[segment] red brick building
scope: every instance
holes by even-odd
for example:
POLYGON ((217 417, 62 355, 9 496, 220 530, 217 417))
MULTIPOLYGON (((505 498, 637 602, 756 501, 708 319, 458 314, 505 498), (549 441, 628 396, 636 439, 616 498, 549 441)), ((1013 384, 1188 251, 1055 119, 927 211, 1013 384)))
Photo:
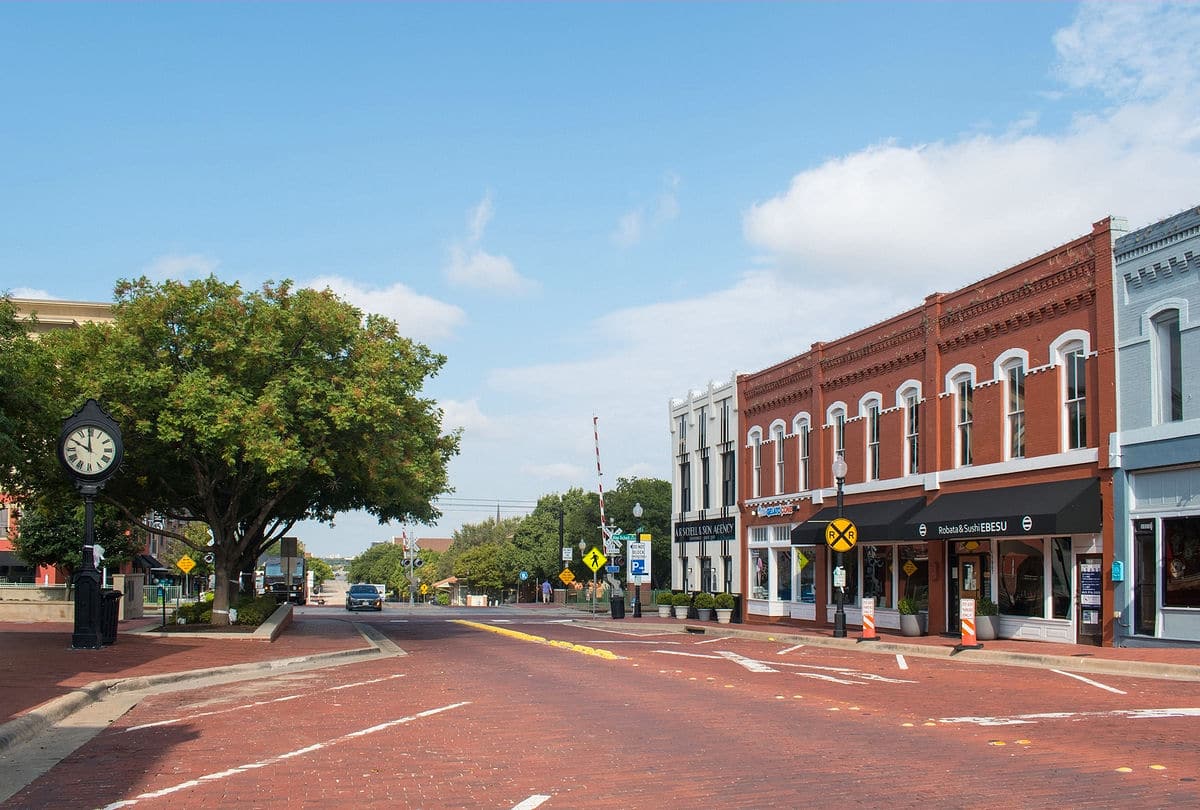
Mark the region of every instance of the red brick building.
POLYGON ((1104 219, 1087 235, 954 292, 929 295, 923 305, 756 373, 739 375, 737 385, 746 449, 740 458, 739 495, 743 516, 747 621, 833 622, 835 556, 825 546, 824 531, 836 511, 835 455, 845 458, 844 514, 858 525, 858 544, 844 555, 847 623, 860 624, 863 597, 874 598, 876 626, 898 628, 901 599, 915 601, 930 633, 958 632, 960 598, 989 599, 999 604, 1001 636, 1111 644, 1112 584, 1107 575, 1112 549, 1112 477, 1108 462, 1109 434, 1116 430, 1111 227, 1104 219))

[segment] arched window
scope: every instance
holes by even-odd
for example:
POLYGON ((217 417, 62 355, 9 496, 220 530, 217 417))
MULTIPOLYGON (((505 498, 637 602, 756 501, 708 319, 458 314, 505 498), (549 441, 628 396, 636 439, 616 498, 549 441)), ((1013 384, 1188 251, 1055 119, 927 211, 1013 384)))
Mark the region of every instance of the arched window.
POLYGON ((793 433, 797 436, 798 458, 798 477, 797 481, 798 491, 804 491, 810 488, 809 468, 810 452, 810 422, 809 417, 807 413, 797 416, 793 421, 793 433))
POLYGON ((777 421, 771 425, 771 437, 775 445, 774 457, 775 461, 775 494, 783 494, 785 487, 785 427, 782 421, 777 421))
POLYGON ((1087 446, 1086 416, 1087 406, 1086 375, 1090 335, 1084 330, 1073 330, 1062 335, 1053 342, 1051 348, 1051 360, 1062 367, 1062 379, 1061 400, 1063 404, 1064 449, 1079 449, 1087 446))
POLYGON ((903 409, 904 415, 904 464, 903 468, 906 475, 914 475, 920 473, 919 436, 919 406, 921 399, 921 391, 920 382, 915 380, 909 380, 900 388, 897 399, 897 406, 903 409))
POLYGON ((975 370, 970 364, 961 364, 950 371, 947 375, 948 391, 953 395, 955 404, 955 433, 956 466, 962 467, 972 465, 973 397, 975 370))
POLYGON ((845 459, 845 436, 846 406, 842 401, 832 404, 827 412, 827 424, 832 427, 832 458, 840 455, 845 459))
POLYGON ((860 405, 860 412, 866 421, 865 442, 865 480, 878 480, 880 476, 880 424, 881 400, 877 394, 871 394, 864 398, 860 405))
POLYGON ((1005 404, 1006 417, 1005 430, 1007 441, 1007 454, 1010 459, 1025 458, 1025 381, 1026 367, 1024 361, 1020 358, 1008 360, 1003 367, 1003 379, 1005 387, 1005 404))
POLYGON ((749 432, 749 441, 751 453, 752 467, 752 497, 758 498, 761 494, 761 471, 762 453, 761 455, 762 433, 761 428, 756 427, 749 432))
POLYGON ((1180 320, 1180 310, 1168 309, 1157 314, 1151 320, 1153 327, 1154 392, 1156 421, 1160 423, 1183 421, 1183 399, 1180 320))

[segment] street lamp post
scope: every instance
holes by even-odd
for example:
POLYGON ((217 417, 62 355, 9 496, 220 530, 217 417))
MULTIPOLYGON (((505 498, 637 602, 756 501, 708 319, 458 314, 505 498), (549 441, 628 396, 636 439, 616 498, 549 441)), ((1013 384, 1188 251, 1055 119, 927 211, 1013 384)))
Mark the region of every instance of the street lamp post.
MULTIPOLYGON (((844 608, 845 592, 843 558, 843 551, 837 550, 836 557, 835 579, 839 572, 842 578, 842 585, 837 586, 836 603, 833 638, 846 638, 846 618, 844 608)), ((847 466, 841 454, 837 454, 832 465, 833 475, 836 481, 836 493, 837 517, 843 517, 843 491, 844 481, 847 471, 847 466)))
MULTIPOLYGON (((641 575, 639 574, 634 576, 635 587, 632 604, 632 616, 635 618, 641 618, 641 604, 640 599, 641 575)), ((635 533, 638 542, 641 542, 641 535, 643 527, 641 521, 644 511, 640 503, 636 502, 632 510, 633 515, 638 524, 635 533)), ((632 564, 631 558, 626 564, 632 564)))

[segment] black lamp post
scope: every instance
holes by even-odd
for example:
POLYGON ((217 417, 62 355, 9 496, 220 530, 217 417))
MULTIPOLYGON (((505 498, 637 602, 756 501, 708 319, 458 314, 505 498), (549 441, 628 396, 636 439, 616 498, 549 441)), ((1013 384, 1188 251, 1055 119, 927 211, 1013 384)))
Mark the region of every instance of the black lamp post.
MULTIPOLYGON (((640 595, 641 583, 641 574, 634 576, 634 582, 635 586, 632 604, 632 616, 635 618, 641 618, 642 614, 641 609, 640 595)), ((641 542, 641 535, 643 527, 641 521, 644 511, 640 502, 636 502, 632 510, 633 515, 638 524, 635 533, 638 542, 641 542)), ((632 564, 632 560, 628 560, 628 564, 632 564)))
MULTIPOLYGON (((843 578, 843 584, 836 587, 836 605, 833 638, 846 638, 846 618, 844 609, 845 591, 844 579, 845 575, 843 564, 843 552, 839 550, 836 555, 835 579, 839 572, 843 578)), ((844 481, 847 471, 847 466, 841 454, 837 454, 832 465, 833 475, 836 481, 836 491, 837 517, 843 517, 843 491, 844 481)))

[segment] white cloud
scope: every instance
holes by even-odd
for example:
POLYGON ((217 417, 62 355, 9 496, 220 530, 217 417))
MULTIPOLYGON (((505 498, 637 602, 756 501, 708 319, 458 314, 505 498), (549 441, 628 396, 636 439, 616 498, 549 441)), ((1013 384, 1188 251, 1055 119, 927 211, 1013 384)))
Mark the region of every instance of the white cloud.
POLYGON ((532 289, 535 285, 517 272, 513 264, 507 257, 493 255, 478 249, 468 250, 456 245, 451 248, 449 261, 444 269, 446 277, 450 282, 458 286, 487 290, 518 293, 532 289))
POLYGON ((619 217, 617 226, 610 238, 618 246, 627 248, 639 243, 650 230, 661 226, 677 218, 679 214, 677 191, 681 180, 675 173, 668 173, 663 180, 663 187, 653 205, 645 204, 626 212, 619 217))
POLYGON ((404 284, 397 283, 387 287, 377 288, 364 286, 355 281, 336 276, 322 276, 307 282, 304 286, 315 289, 331 288, 340 298, 367 312, 383 315, 396 321, 402 334, 422 342, 451 338, 455 329, 465 321, 465 314, 461 308, 415 292, 404 284))
POLYGON ((537 288, 537 284, 518 273, 513 262, 506 256, 488 253, 479 246, 488 225, 494 214, 493 194, 488 190, 480 202, 468 214, 468 233, 465 243, 457 243, 451 246, 447 263, 443 268, 443 274, 450 283, 456 286, 488 291, 515 294, 526 293, 537 288))
POLYGON ((1077 117, 1063 133, 1033 134, 1028 116, 1013 123, 1005 136, 976 136, 919 145, 876 144, 797 173, 786 191, 749 208, 743 220, 745 237, 776 263, 822 285, 844 279, 873 280, 909 295, 954 289, 1089 231, 1091 223, 1111 214, 1127 217, 1136 228, 1195 203, 1200 177, 1200 95, 1188 77, 1196 74, 1193 63, 1172 74, 1169 60, 1196 63, 1200 6, 1167 8, 1137 4, 1085 5, 1074 25, 1055 37, 1061 53, 1061 73, 1077 86, 1118 87, 1137 98, 1101 113, 1077 117), (1125 37, 1128 43, 1110 53, 1105 46, 1125 37), (1156 47, 1137 48, 1153 35, 1156 47), (1168 14, 1174 28, 1158 28, 1168 14))
POLYGON ((220 264, 219 260, 199 254, 169 254, 154 258, 143 270, 146 276, 156 281, 173 280, 180 281, 203 278, 215 273, 220 264))
POLYGON ((519 468, 523 473, 539 479, 560 480, 578 480, 586 474, 586 469, 579 465, 559 462, 541 465, 523 465, 519 468))
POLYGON ((478 432, 486 433, 492 422, 483 413, 476 399, 466 401, 446 400, 440 400, 438 404, 443 410, 442 426, 446 431, 462 428, 467 434, 472 435, 478 432))
POLYGON ((8 291, 10 296, 14 298, 34 300, 61 300, 57 297, 44 290, 24 287, 17 287, 8 291))

